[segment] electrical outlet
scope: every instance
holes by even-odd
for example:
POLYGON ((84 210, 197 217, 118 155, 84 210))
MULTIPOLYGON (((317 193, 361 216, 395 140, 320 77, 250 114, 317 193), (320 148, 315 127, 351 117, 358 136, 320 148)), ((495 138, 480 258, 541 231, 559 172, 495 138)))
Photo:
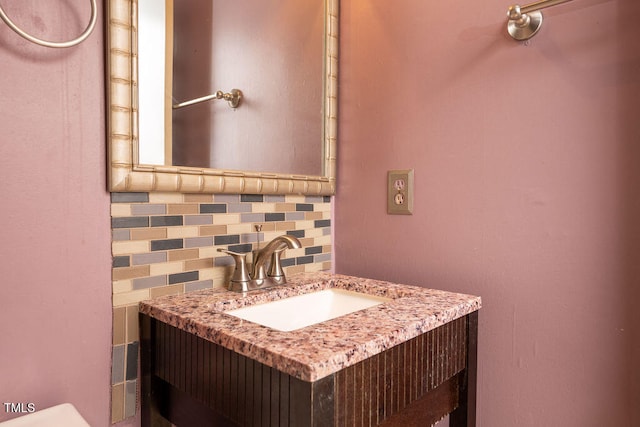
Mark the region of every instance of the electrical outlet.
POLYGON ((392 214, 411 215, 413 210, 413 184, 414 172, 413 168, 408 170, 392 170, 388 171, 387 200, 387 213, 392 214))

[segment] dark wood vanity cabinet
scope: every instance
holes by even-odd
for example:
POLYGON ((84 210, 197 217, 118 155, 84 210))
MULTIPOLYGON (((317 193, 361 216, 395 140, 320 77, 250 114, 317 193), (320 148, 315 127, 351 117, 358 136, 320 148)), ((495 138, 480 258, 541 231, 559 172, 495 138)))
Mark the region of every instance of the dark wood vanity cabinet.
POLYGON ((449 414, 451 427, 475 426, 478 311, 475 311, 314 382, 306 382, 220 346, 145 315, 141 314, 141 346, 142 380, 141 401, 143 426, 169 426, 171 422, 179 427, 216 426, 289 426, 293 427, 370 426, 429 426, 449 414))

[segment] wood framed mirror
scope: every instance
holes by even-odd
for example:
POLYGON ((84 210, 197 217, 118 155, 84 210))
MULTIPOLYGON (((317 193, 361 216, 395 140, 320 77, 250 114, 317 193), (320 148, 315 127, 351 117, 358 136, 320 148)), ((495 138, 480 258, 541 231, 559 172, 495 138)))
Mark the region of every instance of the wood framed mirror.
POLYGON ((276 194, 329 195, 335 194, 337 133, 338 61, 338 18, 339 0, 318 0, 324 2, 324 40, 323 53, 322 111, 319 118, 322 122, 322 175, 312 175, 256 170, 239 170, 235 169, 143 164, 139 162, 139 93, 138 56, 140 48, 138 44, 138 0, 107 0, 107 66, 108 124, 108 180, 109 192, 136 192, 161 191, 191 193, 276 194))

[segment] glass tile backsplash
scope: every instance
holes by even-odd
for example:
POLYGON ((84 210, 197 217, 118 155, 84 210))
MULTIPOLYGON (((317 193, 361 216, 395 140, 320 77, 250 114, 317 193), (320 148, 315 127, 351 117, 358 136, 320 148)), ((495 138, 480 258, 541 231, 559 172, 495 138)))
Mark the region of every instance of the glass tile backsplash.
POLYGON ((331 269, 331 208, 330 197, 317 196, 223 195, 169 193, 112 193, 111 197, 113 325, 112 382, 112 422, 115 423, 136 414, 138 379, 138 327, 137 306, 140 301, 158 296, 183 293, 206 288, 221 287, 228 281, 233 268, 232 258, 217 251, 220 246, 234 251, 248 252, 281 234, 292 234, 301 240, 302 248, 287 250, 282 258, 286 274, 331 269), (260 232, 255 231, 255 225, 261 225, 260 232))

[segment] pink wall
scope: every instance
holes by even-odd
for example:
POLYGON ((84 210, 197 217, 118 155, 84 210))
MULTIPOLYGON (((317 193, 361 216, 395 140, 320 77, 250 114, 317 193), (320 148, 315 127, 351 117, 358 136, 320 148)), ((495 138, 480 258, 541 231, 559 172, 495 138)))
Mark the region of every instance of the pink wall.
MULTIPOLYGON (((71 401, 92 426, 109 426, 111 317, 110 246, 109 198, 105 176, 104 43, 102 31, 102 4, 99 0, 99 24, 90 38, 78 47, 58 51, 36 46, 20 38, 0 21, 0 180, 2 187, 0 246, 0 402, 33 403, 40 409, 71 401)), ((24 0, 2 3, 10 17, 35 34, 51 40, 61 40, 82 32, 89 19, 89 2, 47 2, 24 0)), ((11 418, 0 405, 0 421, 11 418)))
MULTIPOLYGON (((505 3, 460 1, 455 3, 418 1, 370 2, 354 0, 342 4, 340 177, 336 208, 337 271, 483 295, 485 308, 481 312, 479 410, 481 426, 637 426, 640 377, 632 362, 639 359, 638 317, 632 303, 638 298, 640 238, 638 143, 640 139, 640 50, 634 24, 640 17, 640 4, 631 0, 583 0, 549 10, 541 33, 526 47, 504 37, 505 3), (416 168, 416 203, 413 217, 393 217, 385 215, 385 175, 388 168, 416 168)), ((0 401, 31 402, 42 408, 69 400, 93 426, 108 426, 111 325, 109 198, 105 190, 103 39, 101 27, 81 46, 58 52, 30 45, 0 23, 0 103, 2 207, 0 313, 0 401)), ((10 16, 44 37, 65 38, 84 28, 88 5, 25 0, 4 5, 10 16)), ((0 421, 8 418, 0 406, 0 421)))
POLYGON ((633 0, 583 0, 547 9, 542 32, 525 46, 505 36, 505 17, 509 2, 460 0, 455 2, 408 0, 389 2, 354 0, 341 4, 340 148, 335 223, 336 271, 481 295, 485 304, 480 316, 479 381, 479 424, 487 427, 640 425, 639 319, 635 305, 640 295, 640 167, 640 39, 636 32, 640 3, 633 0), (386 170, 415 167, 415 207, 413 216, 387 216, 385 208, 386 170))

